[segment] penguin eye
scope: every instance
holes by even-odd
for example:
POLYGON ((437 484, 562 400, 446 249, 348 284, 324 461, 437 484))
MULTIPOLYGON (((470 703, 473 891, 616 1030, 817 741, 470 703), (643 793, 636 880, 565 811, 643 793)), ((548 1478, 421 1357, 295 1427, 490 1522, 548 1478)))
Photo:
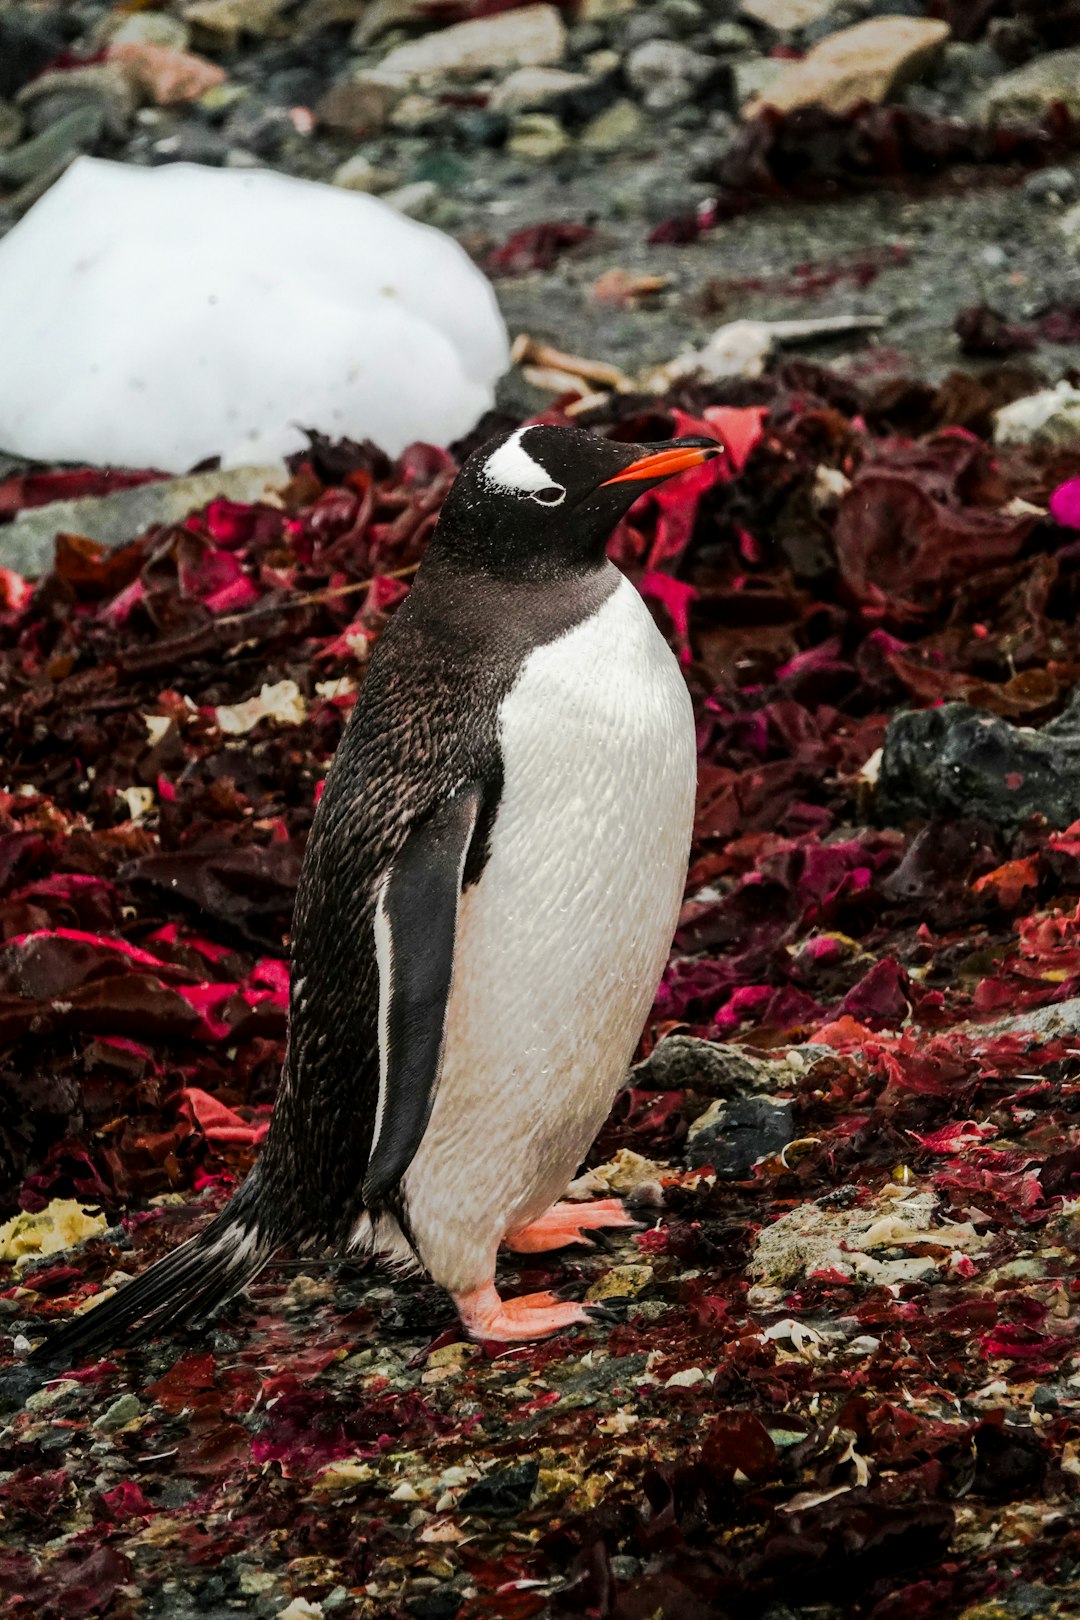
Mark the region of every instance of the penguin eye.
POLYGON ((564 500, 566 492, 564 487, 553 484, 529 493, 532 499, 545 506, 554 506, 559 504, 564 500))

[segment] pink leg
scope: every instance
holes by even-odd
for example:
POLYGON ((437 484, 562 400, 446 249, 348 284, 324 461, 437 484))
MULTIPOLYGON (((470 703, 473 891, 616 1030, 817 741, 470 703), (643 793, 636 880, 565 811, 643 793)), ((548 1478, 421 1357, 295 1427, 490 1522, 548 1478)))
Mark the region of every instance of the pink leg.
POLYGON ((542 1252, 575 1243, 593 1246, 586 1233, 590 1229, 609 1227, 633 1228, 639 1224, 627 1213, 620 1199, 608 1198, 584 1204, 559 1202, 527 1225, 506 1235, 504 1241, 507 1247, 518 1253, 542 1252))
POLYGON ((505 1301, 501 1300, 493 1283, 467 1293, 453 1296, 461 1321, 472 1338, 507 1342, 544 1337, 564 1327, 589 1322, 594 1314, 593 1308, 560 1300, 552 1292, 541 1292, 505 1301))

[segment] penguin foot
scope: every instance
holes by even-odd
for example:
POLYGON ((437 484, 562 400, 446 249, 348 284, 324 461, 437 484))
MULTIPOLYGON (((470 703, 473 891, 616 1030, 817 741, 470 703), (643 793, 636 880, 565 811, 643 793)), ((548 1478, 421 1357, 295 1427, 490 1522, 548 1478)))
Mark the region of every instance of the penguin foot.
POLYGON ((453 1296, 461 1321, 470 1335, 474 1339, 508 1342, 545 1337, 565 1327, 587 1323, 593 1319, 593 1308, 576 1302, 563 1302, 553 1292, 540 1292, 503 1301, 492 1284, 471 1292, 453 1296))
POLYGON ((577 1243, 595 1246, 593 1239, 586 1235, 588 1230, 606 1227, 634 1228, 640 1225, 627 1211, 619 1198, 607 1198, 584 1204, 558 1202, 532 1222, 505 1237, 505 1245, 514 1252, 529 1253, 546 1251, 577 1243))

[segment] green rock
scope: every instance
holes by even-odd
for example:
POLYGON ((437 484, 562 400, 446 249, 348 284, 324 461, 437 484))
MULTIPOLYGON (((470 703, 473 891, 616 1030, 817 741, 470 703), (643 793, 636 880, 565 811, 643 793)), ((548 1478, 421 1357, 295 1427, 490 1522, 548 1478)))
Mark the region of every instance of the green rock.
POLYGON ((117 1398, 102 1415, 97 1418, 92 1425, 96 1432, 108 1434, 116 1432, 142 1415, 143 1408, 136 1396, 129 1392, 117 1398))
POLYGON ((605 154, 618 152, 634 144, 641 133, 645 123, 643 115, 635 103, 627 99, 621 99, 601 113, 587 125, 580 138, 580 144, 585 150, 605 154))
POLYGON ((549 161, 561 155, 570 146, 570 138, 557 118, 550 115, 534 113, 523 115, 515 119, 512 125, 508 148, 512 155, 537 161, 549 161))
POLYGON ((76 109, 47 128, 38 136, 0 157, 0 185, 20 186, 33 180, 62 161, 94 145, 101 135, 106 121, 105 111, 101 107, 83 106, 76 109))

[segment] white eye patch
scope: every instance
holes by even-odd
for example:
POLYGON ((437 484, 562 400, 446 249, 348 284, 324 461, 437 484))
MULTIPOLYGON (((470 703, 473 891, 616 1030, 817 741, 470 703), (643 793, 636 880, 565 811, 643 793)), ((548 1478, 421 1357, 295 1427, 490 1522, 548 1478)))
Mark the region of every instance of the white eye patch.
POLYGON ((554 482, 550 474, 526 452, 521 441, 528 428, 521 428, 510 436, 488 459, 481 470, 486 484, 504 492, 525 495, 537 500, 541 505, 558 505, 565 498, 566 490, 554 482))

